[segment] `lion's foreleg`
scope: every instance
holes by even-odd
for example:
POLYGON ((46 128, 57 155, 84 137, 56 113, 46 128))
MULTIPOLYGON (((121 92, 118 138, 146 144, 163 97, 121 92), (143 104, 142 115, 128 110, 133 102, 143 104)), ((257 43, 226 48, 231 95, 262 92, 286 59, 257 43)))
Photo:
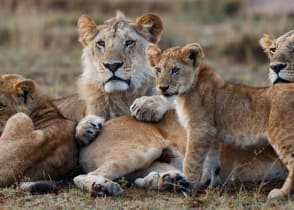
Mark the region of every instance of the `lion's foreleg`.
POLYGON ((188 140, 186 146, 186 151, 184 161, 183 169, 184 173, 188 178, 189 181, 193 183, 193 187, 196 192, 198 188, 201 176, 204 162, 207 153, 211 144, 215 138, 214 136, 215 130, 214 128, 210 128, 209 125, 204 125, 200 126, 190 126, 187 133, 188 133, 188 140))

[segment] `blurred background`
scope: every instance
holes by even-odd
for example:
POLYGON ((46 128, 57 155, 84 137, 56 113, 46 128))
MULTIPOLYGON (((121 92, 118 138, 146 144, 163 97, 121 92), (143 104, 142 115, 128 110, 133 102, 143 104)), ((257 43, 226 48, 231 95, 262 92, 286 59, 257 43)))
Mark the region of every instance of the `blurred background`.
POLYGON ((294 29, 294 0, 288 0, 148 0, 35 0, 0 0, 0 73, 19 73, 34 79, 43 86, 47 93, 53 97, 64 96, 75 92, 76 79, 81 72, 80 58, 82 47, 78 41, 78 34, 76 28, 77 19, 82 14, 87 14, 93 17, 98 24, 115 15, 116 10, 121 10, 129 17, 133 19, 145 13, 150 12, 159 14, 162 18, 165 26, 160 46, 164 48, 175 45, 198 41, 203 46, 210 64, 228 80, 247 84, 260 86, 268 84, 267 73, 267 59, 258 43, 259 38, 265 33, 277 37, 290 30, 294 29))

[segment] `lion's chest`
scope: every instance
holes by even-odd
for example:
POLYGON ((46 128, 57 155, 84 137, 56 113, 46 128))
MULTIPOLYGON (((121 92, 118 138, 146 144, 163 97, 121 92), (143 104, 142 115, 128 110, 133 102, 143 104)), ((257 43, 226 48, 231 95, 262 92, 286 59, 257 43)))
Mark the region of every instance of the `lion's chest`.
POLYGON ((178 118, 178 120, 182 126, 183 127, 186 129, 188 128, 188 119, 189 119, 187 115, 187 112, 184 111, 184 101, 177 99, 176 102, 176 110, 178 118))

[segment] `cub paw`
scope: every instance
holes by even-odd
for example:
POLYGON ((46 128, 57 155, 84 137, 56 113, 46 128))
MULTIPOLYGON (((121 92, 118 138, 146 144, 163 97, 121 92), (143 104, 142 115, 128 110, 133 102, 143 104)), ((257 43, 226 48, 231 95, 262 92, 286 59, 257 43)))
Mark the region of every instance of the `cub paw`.
POLYGON ((163 100, 160 96, 144 96, 135 100, 133 104, 131 105, 130 109, 131 115, 135 117, 138 120, 148 122, 156 122, 160 121, 163 117, 163 116, 169 108, 169 106, 163 100))
POLYGON ((177 192, 189 192, 192 188, 192 183, 189 182, 185 176, 185 175, 177 171, 167 171, 169 172, 161 173, 155 172, 151 172, 145 177, 136 179, 135 182, 136 186, 143 188, 149 188, 158 190, 162 191, 177 192))
POLYGON ((283 190, 277 189, 273 189, 273 191, 272 189, 268 195, 267 200, 278 200, 285 199, 286 197, 286 195, 281 191, 283 190))
POLYGON ((81 189, 85 191, 89 192, 92 197, 109 196, 118 196, 122 195, 123 191, 119 184, 112 181, 106 178, 100 176, 90 175, 80 175, 76 177, 75 176, 74 181, 75 185, 81 189))
POLYGON ((78 124, 76 128, 76 140, 78 145, 81 146, 85 146, 89 145, 92 141, 94 141, 101 131, 105 120, 101 117, 93 115, 87 115, 86 117, 81 120, 78 124))

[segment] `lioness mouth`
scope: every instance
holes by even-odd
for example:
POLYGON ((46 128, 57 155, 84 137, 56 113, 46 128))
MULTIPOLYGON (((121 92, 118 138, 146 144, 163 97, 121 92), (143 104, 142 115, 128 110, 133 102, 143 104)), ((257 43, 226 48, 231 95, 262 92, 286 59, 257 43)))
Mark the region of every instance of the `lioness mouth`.
POLYGON ((178 92, 174 92, 176 93, 164 93, 163 96, 167 97, 171 97, 178 94, 178 92))
POLYGON ((112 77, 107 80, 104 84, 105 84, 111 81, 115 81, 115 80, 124 82, 128 84, 129 86, 131 81, 130 79, 126 80, 120 78, 114 75, 112 77))
POLYGON ((275 80, 274 84, 281 83, 290 83, 290 81, 283 79, 279 77, 275 80))

